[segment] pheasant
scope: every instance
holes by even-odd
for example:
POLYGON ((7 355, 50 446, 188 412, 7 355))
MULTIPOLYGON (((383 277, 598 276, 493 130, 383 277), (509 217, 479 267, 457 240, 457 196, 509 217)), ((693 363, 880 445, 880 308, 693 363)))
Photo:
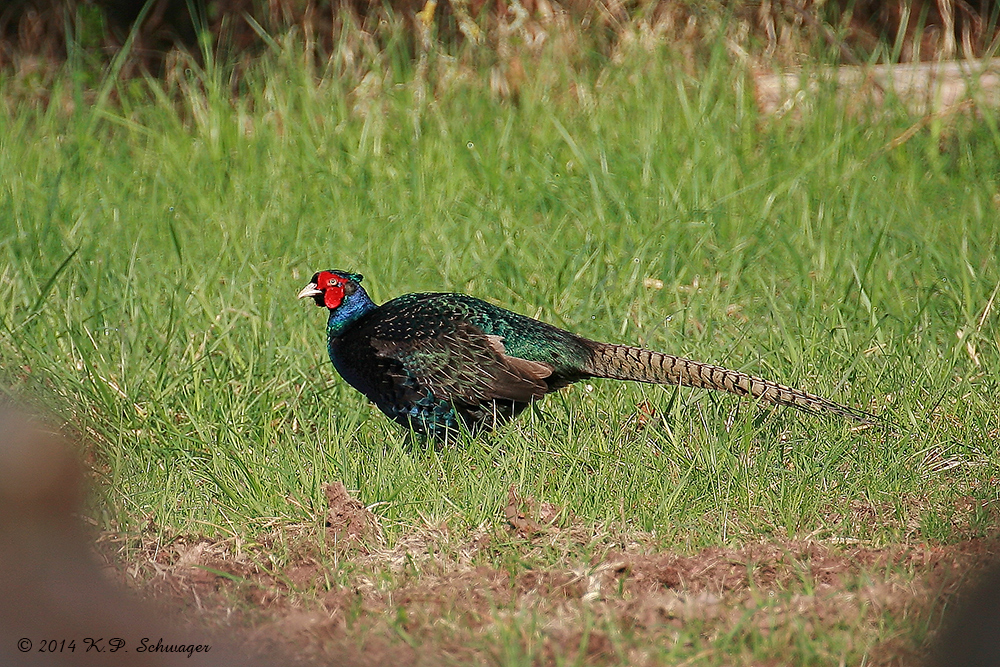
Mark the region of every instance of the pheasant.
POLYGON ((534 401, 569 384, 589 378, 605 378, 720 390, 814 413, 836 414, 863 423, 876 423, 877 417, 810 393, 730 369, 636 347, 597 342, 461 293, 413 293, 376 305, 361 285, 362 275, 336 270, 318 271, 297 298, 313 298, 316 304, 329 310, 327 327, 329 356, 335 368, 348 383, 371 400, 389 418, 416 433, 440 440, 464 430, 474 433, 488 431, 518 415, 534 401))

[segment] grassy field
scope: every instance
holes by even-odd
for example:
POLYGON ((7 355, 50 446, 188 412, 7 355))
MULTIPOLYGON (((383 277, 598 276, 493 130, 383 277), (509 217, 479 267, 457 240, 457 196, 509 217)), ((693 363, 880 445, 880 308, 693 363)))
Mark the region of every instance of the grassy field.
MULTIPOLYGON (((611 544, 683 556, 762 543, 860 545, 868 549, 951 544, 992 533, 997 514, 998 351, 1000 132, 992 112, 935 121, 898 145, 889 144, 918 121, 890 104, 867 117, 848 114, 828 96, 806 113, 773 119, 755 113, 749 74, 719 50, 698 63, 683 63, 668 51, 636 51, 621 63, 572 67, 552 51, 531 62, 516 102, 490 97, 486 71, 443 65, 429 83, 401 61, 358 80, 316 76, 290 51, 265 58, 232 100, 225 67, 195 70, 171 86, 152 81, 106 82, 93 93, 72 65, 46 108, 10 101, 0 114, 0 368, 5 392, 42 402, 79 435, 95 476, 92 516, 105 532, 155 541, 232 540, 279 571, 294 561, 301 544, 260 538, 292 526, 317 543, 326 581, 292 596, 307 607, 366 568, 324 545, 325 484, 340 481, 375 514, 381 549, 399 551, 408 538, 431 527, 460 543, 486 531, 493 543, 466 561, 509 574, 596 562, 611 544), (323 312, 294 298, 313 272, 327 267, 359 271, 377 302, 410 291, 462 291, 596 339, 642 345, 775 379, 884 416, 897 427, 875 430, 699 391, 595 381, 549 397, 516 423, 488 437, 439 449, 414 444, 336 375, 325 355, 323 312), (506 511, 510 488, 548 509, 563 542, 510 534, 506 511)), ((926 615, 871 609, 825 628, 785 623, 781 632, 701 615, 662 643, 583 606, 578 622, 599 624, 611 644, 593 654, 545 648, 552 628, 546 607, 503 615, 499 600, 492 631, 475 635, 488 664, 655 662, 713 664, 779 659, 804 664, 861 663, 879 641, 918 645, 933 624, 926 615), (638 658, 633 648, 652 643, 661 647, 638 658)), ((416 647, 443 631, 399 624, 397 641, 416 647)), ((417 578, 380 563, 382 589, 417 578)), ((780 588, 785 602, 813 585, 802 576, 780 588)), ((143 559, 143 547, 124 541, 123 561, 143 559)))

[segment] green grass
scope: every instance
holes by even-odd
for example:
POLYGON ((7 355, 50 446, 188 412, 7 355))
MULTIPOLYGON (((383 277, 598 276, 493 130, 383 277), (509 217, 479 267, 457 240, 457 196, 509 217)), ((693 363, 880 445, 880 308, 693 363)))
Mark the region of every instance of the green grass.
POLYGON ((634 52, 624 63, 573 70, 554 51, 538 56, 516 103, 488 95, 486 73, 456 71, 420 96, 410 67, 398 63, 363 80, 334 76, 314 78, 291 51, 268 56, 245 76, 242 96, 232 101, 224 68, 191 72, 173 87, 151 81, 109 82, 94 103, 69 70, 47 108, 10 103, 0 116, 0 368, 9 393, 41 399, 83 436, 100 479, 93 511, 106 528, 129 532, 151 521, 171 531, 251 534, 274 521, 307 521, 323 508, 321 484, 340 479, 380 516, 390 538, 430 517, 462 525, 502 522, 508 486, 560 505, 580 520, 645 529, 679 548, 809 534, 885 542, 914 539, 950 541, 983 531, 987 514, 957 514, 956 498, 995 502, 998 346, 998 185, 1000 138, 992 113, 933 126, 892 151, 882 147, 916 121, 890 106, 875 121, 851 116, 829 99, 798 119, 757 117, 746 72, 716 51, 690 76, 670 52, 634 52), (376 301, 418 290, 462 291, 596 339, 638 344, 763 375, 884 415, 901 425, 895 432, 852 431, 849 424, 788 411, 767 412, 729 395, 596 381, 548 398, 516 424, 484 439, 436 450, 414 446, 337 376, 325 356, 323 313, 294 297, 311 274, 322 267, 358 270, 376 301), (878 521, 852 519, 857 505, 876 509, 878 521), (655 409, 655 418, 638 423, 641 402, 655 409))
MULTIPOLYGON (((568 58, 555 45, 527 62, 528 77, 515 102, 490 97, 487 72, 433 53, 425 82, 390 44, 389 51, 318 77, 289 42, 246 71, 234 100, 227 67, 177 69, 169 82, 107 79, 92 91, 93 71, 71 63, 44 107, 24 99, 12 80, 0 79, 0 384, 5 392, 43 405, 80 436, 97 485, 89 510, 102 528, 131 537, 153 526, 166 547, 177 534, 232 536, 249 545, 273 527, 322 521, 325 482, 341 481, 380 517, 389 545, 415 527, 444 524, 458 542, 483 523, 495 541, 476 558, 514 577, 528 569, 594 563, 611 538, 679 551, 808 536, 854 543, 951 542, 993 531, 998 497, 998 290, 1000 134, 992 111, 933 123, 896 148, 885 146, 917 121, 892 104, 868 118, 849 115, 831 95, 781 120, 757 116, 748 73, 717 50, 692 67, 668 51, 629 53, 623 64, 568 58), (314 271, 325 268, 359 270, 377 301, 418 289, 463 291, 599 340, 637 344, 770 377, 888 417, 897 429, 859 431, 841 420, 763 409, 729 395, 594 380, 549 397, 508 429, 440 449, 414 444, 338 377, 325 356, 324 313, 294 297, 314 271), (510 488, 564 508, 563 521, 606 537, 547 547, 508 535, 503 511, 510 488)), ((760 618, 813 592, 806 580, 757 603, 758 615, 647 632, 582 606, 575 617, 605 632, 618 657, 650 647, 653 662, 720 664, 774 660, 797 664, 865 661, 874 641, 921 643, 934 626, 928 613, 910 608, 865 616, 866 602, 832 620, 782 616, 775 632, 760 629, 760 618)), ((547 610, 498 610, 498 621, 468 641, 497 664, 546 663, 547 610)), ((359 571, 346 555, 320 550, 329 560, 328 587, 349 586, 359 571)), ((300 548, 278 536, 253 556, 279 568, 300 548)), ((433 641, 451 630, 406 623, 400 606, 400 641, 433 641)), ((377 581, 391 589, 410 575, 386 570, 377 581)), ((581 664, 575 649, 552 658, 555 664, 581 664)), ((349 623, 366 624, 358 601, 349 623)))

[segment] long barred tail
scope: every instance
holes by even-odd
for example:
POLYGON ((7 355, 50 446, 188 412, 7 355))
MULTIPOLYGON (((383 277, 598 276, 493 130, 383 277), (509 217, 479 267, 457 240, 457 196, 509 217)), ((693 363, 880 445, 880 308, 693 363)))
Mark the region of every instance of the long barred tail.
POLYGON ((590 376, 659 384, 678 385, 724 391, 743 396, 747 395, 776 404, 794 407, 813 413, 833 413, 864 423, 876 424, 882 422, 879 418, 866 412, 846 406, 807 392, 737 371, 709 364, 631 346, 597 343, 593 347, 591 360, 585 370, 590 376))

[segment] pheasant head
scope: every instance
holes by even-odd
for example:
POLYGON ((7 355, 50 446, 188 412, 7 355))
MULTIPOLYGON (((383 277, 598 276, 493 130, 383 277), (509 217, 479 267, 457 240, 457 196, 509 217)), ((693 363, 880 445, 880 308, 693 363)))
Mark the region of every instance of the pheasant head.
POLYGON ((326 307, 330 312, 328 327, 333 336, 337 336, 360 317, 376 307, 360 283, 364 277, 359 274, 336 270, 326 270, 315 273, 310 282, 298 294, 299 299, 311 297, 317 306, 326 307))

